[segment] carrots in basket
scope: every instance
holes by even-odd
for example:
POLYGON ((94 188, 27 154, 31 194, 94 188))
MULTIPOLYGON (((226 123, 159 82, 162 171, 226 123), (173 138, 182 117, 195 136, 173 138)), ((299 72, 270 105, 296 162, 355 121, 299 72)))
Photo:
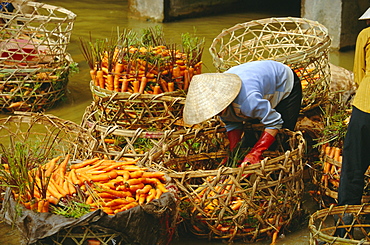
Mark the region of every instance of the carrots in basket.
MULTIPOLYGON (((162 193, 168 192, 165 186, 166 180, 163 172, 150 172, 147 168, 137 166, 135 160, 116 161, 96 158, 85 160, 81 162, 68 165, 70 157, 68 154, 59 164, 61 157, 57 157, 49 161, 44 168, 45 173, 43 177, 48 176, 48 182, 47 186, 46 197, 42 197, 38 191, 32 196, 38 196, 37 200, 32 201, 33 205, 27 204, 32 202, 29 200, 24 202, 25 206, 39 212, 48 212, 50 204, 56 205, 63 200, 67 200, 71 197, 75 196, 77 192, 85 192, 85 204, 91 205, 91 210, 104 207, 103 210, 109 214, 113 214, 139 205, 143 205, 155 199, 160 198, 162 193)), ((35 190, 41 189, 43 181, 35 174, 35 190)))

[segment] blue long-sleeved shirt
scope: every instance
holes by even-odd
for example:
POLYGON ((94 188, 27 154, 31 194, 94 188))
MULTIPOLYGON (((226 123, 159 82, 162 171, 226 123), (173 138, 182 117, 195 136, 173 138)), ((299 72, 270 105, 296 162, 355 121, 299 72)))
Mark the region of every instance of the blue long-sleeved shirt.
POLYGON ((224 73, 233 73, 239 76, 242 81, 241 89, 238 95, 234 100, 221 115, 221 120, 225 123, 227 131, 243 127, 243 122, 253 119, 259 119, 262 124, 267 128, 279 129, 282 128, 283 121, 281 115, 274 109, 280 101, 286 98, 290 93, 293 87, 294 78, 292 70, 288 66, 276 61, 268 60, 264 60, 260 61, 254 61, 242 64, 231 68, 224 73))

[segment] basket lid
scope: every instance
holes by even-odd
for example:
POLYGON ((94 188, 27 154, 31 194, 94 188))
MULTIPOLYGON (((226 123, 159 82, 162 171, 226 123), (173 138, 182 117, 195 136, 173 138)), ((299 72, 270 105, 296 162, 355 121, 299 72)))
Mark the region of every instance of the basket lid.
POLYGON ((230 73, 206 73, 202 74, 196 75, 191 80, 185 102, 183 117, 185 123, 191 125, 200 123, 211 118, 219 113, 227 107, 237 96, 241 87, 241 80, 238 75, 230 73))

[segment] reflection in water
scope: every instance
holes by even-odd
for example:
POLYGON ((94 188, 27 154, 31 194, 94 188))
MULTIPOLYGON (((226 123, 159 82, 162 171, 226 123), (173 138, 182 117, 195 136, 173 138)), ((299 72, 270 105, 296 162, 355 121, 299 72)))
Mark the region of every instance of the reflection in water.
MULTIPOLYGON (((69 90, 69 97, 57 107, 46 112, 56 116, 79 123, 86 107, 90 104, 92 99, 89 87, 89 71, 86 63, 79 49, 79 38, 88 39, 91 34, 92 39, 110 37, 112 33, 116 33, 117 28, 121 29, 126 28, 136 31, 140 31, 141 29, 158 25, 162 26, 168 43, 179 43, 181 34, 187 32, 192 33, 195 29, 198 36, 205 37, 206 43, 203 58, 204 65, 203 72, 215 72, 208 49, 213 39, 224 29, 249 20, 273 17, 300 16, 298 1, 294 0, 295 4, 289 4, 279 7, 283 1, 269 0, 264 2, 263 10, 259 9, 253 9, 252 3, 250 6, 235 6, 240 11, 227 14, 197 18, 180 20, 168 23, 155 23, 136 20, 127 18, 127 0, 112 0, 108 1, 86 0, 66 0, 62 1, 52 0, 46 0, 42 2, 63 7, 77 14, 77 17, 71 39, 71 42, 68 49, 73 58, 79 65, 80 72, 71 76, 68 88, 69 90), (267 6, 271 6, 270 10, 266 10, 267 6)), ((343 67, 352 70, 353 58, 353 50, 345 52, 332 52, 329 59, 332 63, 343 67)), ((308 244, 308 229, 303 230, 289 235, 284 239, 280 239, 277 244, 308 244)), ((177 241, 173 244, 225 244, 221 241, 177 241)), ((18 244, 17 239, 10 238, 13 232, 9 232, 1 237, 6 239, 0 244, 18 244)), ((307 203, 312 208, 316 208, 309 199, 307 203)), ((268 240, 257 244, 269 244, 268 240)))

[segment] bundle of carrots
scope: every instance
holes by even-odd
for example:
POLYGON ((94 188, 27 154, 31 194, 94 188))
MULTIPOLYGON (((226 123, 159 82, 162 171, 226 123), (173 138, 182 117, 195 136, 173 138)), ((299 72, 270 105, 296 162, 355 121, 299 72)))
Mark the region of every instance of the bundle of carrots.
POLYGON ((178 50, 171 50, 164 46, 159 46, 147 48, 143 47, 138 48, 130 46, 128 50, 125 48, 116 48, 113 60, 115 60, 110 69, 108 65, 108 56, 106 52, 101 60, 99 67, 91 70, 90 74, 95 86, 105 89, 117 92, 145 93, 152 94, 158 94, 164 92, 172 92, 176 90, 187 90, 193 75, 201 73, 202 62, 200 61, 195 64, 188 64, 186 60, 186 55, 178 50), (124 52, 129 52, 133 58, 129 60, 119 59, 118 56, 122 56, 124 52))
POLYGON ((118 38, 112 37, 111 39, 99 40, 95 42, 88 42, 81 40, 81 50, 90 68, 90 72, 91 78, 95 85, 101 88, 117 92, 122 92, 156 94, 181 90, 186 91, 193 75, 201 73, 202 65, 201 59, 205 40, 189 34, 182 34, 182 50, 177 49, 175 44, 167 45, 164 39, 164 32, 160 29, 145 30, 140 40, 135 33, 129 30, 125 30, 118 38))
POLYGON ((329 184, 330 183, 334 188, 338 188, 339 184, 340 175, 342 159, 341 150, 339 147, 332 146, 332 147, 326 144, 327 145, 323 145, 322 149, 323 157, 323 170, 321 180, 321 182, 325 188, 328 188, 329 184))
MULTIPOLYGON (((38 168, 32 169, 29 173, 30 182, 34 182, 34 188, 29 191, 26 195, 17 199, 28 208, 40 212, 48 212, 50 205, 56 206, 77 195, 83 195, 82 201, 90 207, 90 211, 101 209, 107 213, 112 215, 139 205, 143 205, 155 199, 157 199, 164 193, 168 191, 164 184, 166 180, 163 172, 151 172, 146 168, 137 166, 135 160, 128 159, 121 161, 116 161, 96 158, 88 159, 78 163, 69 165, 70 156, 68 154, 64 160, 59 163, 62 157, 57 157, 52 159, 44 165, 38 168)), ((18 197, 18 193, 14 193, 15 197, 18 197)))

